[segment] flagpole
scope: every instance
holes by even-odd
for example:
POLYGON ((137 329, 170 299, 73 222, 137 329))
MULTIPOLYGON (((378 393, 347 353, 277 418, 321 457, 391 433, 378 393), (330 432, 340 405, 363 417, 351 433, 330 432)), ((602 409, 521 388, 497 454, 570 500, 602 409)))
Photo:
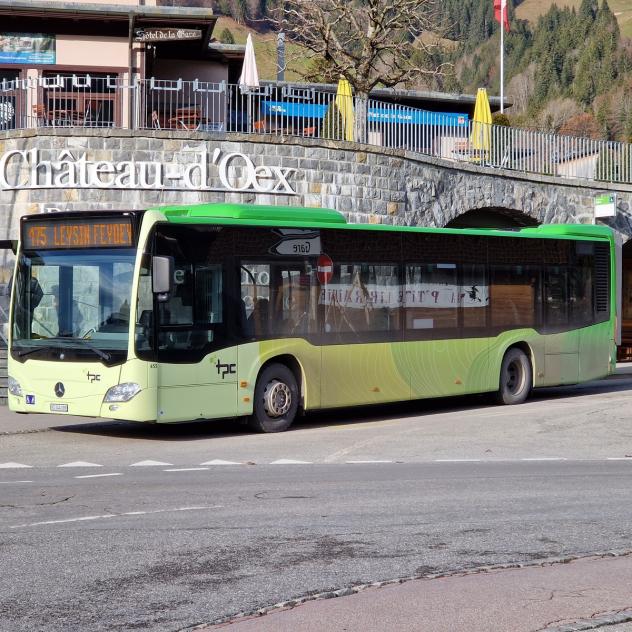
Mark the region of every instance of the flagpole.
POLYGON ((500 26, 500 112, 504 113, 504 13, 506 4, 506 0, 501 0, 500 5, 501 5, 500 26))

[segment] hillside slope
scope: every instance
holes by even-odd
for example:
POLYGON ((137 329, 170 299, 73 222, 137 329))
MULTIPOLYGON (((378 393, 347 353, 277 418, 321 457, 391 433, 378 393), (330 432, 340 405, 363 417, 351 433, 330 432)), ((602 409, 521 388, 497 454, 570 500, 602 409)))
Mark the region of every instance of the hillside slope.
MULTIPOLYGON (((535 24, 538 18, 546 13, 554 3, 561 8, 568 7, 578 9, 582 0, 524 0, 515 10, 517 18, 529 21, 530 23, 535 24)), ((632 0, 609 0, 609 4, 616 17, 623 36, 632 38, 632 0)))
MULTIPOLYGON (((222 16, 217 21, 213 34, 215 38, 219 38, 225 29, 229 30, 237 44, 245 45, 248 34, 252 34, 259 77, 264 80, 276 80, 277 64, 277 34, 272 32, 260 33, 246 25, 240 24, 230 17, 222 16)), ((284 77, 289 81, 300 81, 302 77, 301 71, 305 71, 308 64, 305 51, 298 46, 288 43, 286 53, 286 61, 288 68, 284 77)))

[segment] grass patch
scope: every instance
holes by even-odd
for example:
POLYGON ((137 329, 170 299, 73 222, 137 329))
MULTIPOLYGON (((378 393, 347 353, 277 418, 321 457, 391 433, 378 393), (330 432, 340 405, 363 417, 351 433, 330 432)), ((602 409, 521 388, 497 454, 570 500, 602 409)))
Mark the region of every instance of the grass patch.
MULTIPOLYGON (((526 20, 533 24, 535 24, 540 16, 546 13, 554 3, 561 8, 566 7, 578 9, 582 0, 524 0, 516 9, 516 16, 520 19, 526 20)), ((632 6, 629 0, 609 0, 609 4, 610 8, 617 18, 622 35, 626 37, 632 37, 632 6)))
MULTIPOLYGON (((235 40, 235 44, 245 45, 249 32, 252 36, 259 76, 263 80, 275 80, 277 71, 277 57, 276 48, 277 36, 275 32, 259 33, 246 26, 238 23, 230 17, 221 16, 218 20, 213 32, 216 37, 226 28, 230 30, 235 40)), ((303 48, 290 43, 286 43, 286 62, 289 66, 285 74, 285 80, 290 81, 300 81, 309 64, 307 53, 303 48)))

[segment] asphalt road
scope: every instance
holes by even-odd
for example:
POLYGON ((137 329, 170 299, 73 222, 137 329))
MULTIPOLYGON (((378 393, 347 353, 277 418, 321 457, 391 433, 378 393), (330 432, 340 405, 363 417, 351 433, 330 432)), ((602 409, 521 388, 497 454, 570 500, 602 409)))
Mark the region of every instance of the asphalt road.
MULTIPOLYGON (((226 424, 189 425, 166 428, 79 421, 40 432, 0 435, 0 631, 181 630, 305 594, 379 580, 514 562, 533 562, 562 557, 631 549, 632 430, 629 411, 632 382, 627 377, 581 387, 546 391, 521 407, 492 408, 479 398, 425 403, 376 410, 321 413, 301 422, 294 431, 279 435, 255 435, 226 424)), ((31 422, 18 418, 4 424, 5 433, 31 422)))

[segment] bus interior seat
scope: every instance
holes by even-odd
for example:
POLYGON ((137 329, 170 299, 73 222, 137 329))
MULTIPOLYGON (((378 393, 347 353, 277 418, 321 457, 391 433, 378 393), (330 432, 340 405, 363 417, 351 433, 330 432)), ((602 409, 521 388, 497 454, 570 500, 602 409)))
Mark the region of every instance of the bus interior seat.
POLYGON ((265 298, 260 298, 255 303, 254 308, 248 320, 251 324, 254 335, 258 337, 267 336, 269 332, 269 300, 265 298))

